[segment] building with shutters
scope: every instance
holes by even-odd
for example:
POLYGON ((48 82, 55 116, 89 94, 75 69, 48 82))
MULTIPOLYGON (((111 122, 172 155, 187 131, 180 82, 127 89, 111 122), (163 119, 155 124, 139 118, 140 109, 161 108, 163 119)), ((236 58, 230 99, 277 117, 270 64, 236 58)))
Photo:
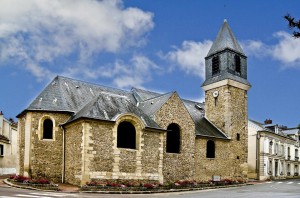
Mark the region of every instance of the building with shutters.
POLYGON ((19 160, 18 159, 19 154, 18 151, 18 140, 17 123, 15 122, 11 119, 6 119, 2 111, 0 111, 0 175, 13 174, 15 174, 17 169, 19 160))
POLYGON ((299 165, 300 167, 299 158, 299 138, 300 130, 297 128, 289 128, 272 123, 272 120, 268 119, 263 123, 261 123, 253 120, 249 120, 248 126, 249 136, 248 149, 249 147, 248 162, 249 164, 248 177, 261 180, 272 179, 283 179, 288 178, 299 177, 299 165))

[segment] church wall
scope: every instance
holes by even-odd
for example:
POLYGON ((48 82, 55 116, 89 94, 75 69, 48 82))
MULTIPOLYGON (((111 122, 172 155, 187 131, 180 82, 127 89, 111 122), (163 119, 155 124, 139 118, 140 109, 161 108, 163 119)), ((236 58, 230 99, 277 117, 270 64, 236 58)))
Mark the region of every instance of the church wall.
POLYGON ((91 158, 90 159, 90 164, 89 168, 91 172, 112 172, 113 170, 113 165, 114 159, 112 153, 113 155, 113 137, 112 133, 113 123, 108 122, 94 121, 89 121, 90 127, 90 137, 91 141, 90 145, 92 150, 88 150, 88 154, 92 154, 91 158))
POLYGON ((173 123, 178 124, 180 128, 181 142, 180 149, 180 153, 166 153, 166 133, 164 139, 164 151, 163 168, 164 182, 174 181, 184 179, 192 179, 194 175, 195 164, 194 159, 195 131, 195 126, 193 121, 183 103, 175 92, 169 99, 161 108, 155 115, 155 120, 162 128, 167 129, 168 126, 173 123))
POLYGON ((81 122, 77 122, 75 123, 70 125, 65 128, 65 177, 65 181, 66 183, 75 184, 80 184, 81 179, 82 175, 82 139, 83 135, 82 133, 83 127, 81 122))
POLYGON ((247 93, 245 90, 235 87, 226 85, 221 87, 216 88, 206 91, 206 117, 212 121, 216 126, 227 134, 231 138, 230 149, 226 151, 231 153, 233 159, 239 158, 238 163, 239 175, 245 177, 247 173, 247 158, 248 146, 247 148, 248 140, 248 127, 247 93), (219 96, 216 98, 214 98, 212 93, 217 90, 219 92, 219 96), (238 133, 240 140, 237 140, 238 133))
POLYGON ((77 185, 83 185, 93 179, 100 180, 132 180, 155 181, 157 182, 162 181, 162 160, 163 156, 162 151, 163 132, 156 130, 143 129, 135 117, 126 115, 115 122, 108 122, 97 120, 84 120, 73 123, 66 127, 66 182, 77 185), (115 131, 119 123, 123 121, 131 121, 136 128, 137 134, 137 148, 135 149, 117 148, 116 131, 115 131))
POLYGON ((31 176, 35 178, 40 177, 51 178, 52 181, 57 182, 61 182, 62 170, 62 146, 63 142, 62 135, 62 130, 59 125, 65 122, 70 116, 66 114, 57 113, 37 112, 33 112, 31 118, 31 146, 30 144, 31 149, 30 154, 30 168, 31 176), (44 117, 48 117, 54 120, 53 133, 53 140, 45 139, 47 140, 41 138, 42 134, 42 129, 40 125, 41 119, 44 117))
POLYGON ((24 174, 24 159, 25 141, 25 117, 23 114, 23 116, 18 118, 18 126, 19 142, 18 147, 19 145, 19 167, 17 167, 17 174, 22 175, 24 174))
POLYGON ((215 158, 206 158, 206 144, 209 139, 201 138, 196 138, 195 149, 195 169, 196 173, 194 179, 198 181, 207 181, 211 179, 213 175, 221 176, 221 179, 227 178, 231 178, 236 179, 242 178, 241 169, 240 170, 241 159, 237 159, 236 153, 232 152, 232 141, 217 139, 212 139, 215 143, 215 158))
POLYGON ((143 148, 142 157, 141 161, 144 166, 143 167, 143 171, 145 174, 154 173, 158 173, 162 171, 162 164, 163 152, 162 154, 163 146, 163 133, 157 133, 149 131, 144 131, 143 136, 144 141, 143 142, 143 148))

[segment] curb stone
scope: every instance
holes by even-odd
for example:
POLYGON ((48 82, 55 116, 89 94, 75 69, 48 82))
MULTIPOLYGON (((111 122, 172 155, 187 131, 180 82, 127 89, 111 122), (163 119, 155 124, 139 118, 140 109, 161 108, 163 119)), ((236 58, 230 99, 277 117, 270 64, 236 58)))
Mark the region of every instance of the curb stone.
POLYGON ((46 190, 37 188, 26 186, 22 186, 14 184, 10 182, 6 179, 4 179, 3 182, 9 186, 7 187, 13 187, 17 188, 33 190, 49 192, 54 192, 73 193, 90 193, 109 194, 146 194, 163 193, 182 192, 193 191, 197 191, 211 189, 227 188, 234 187, 239 187, 251 185, 255 185, 250 183, 244 184, 231 185, 223 186, 217 186, 207 187, 197 188, 177 189, 164 190, 148 191, 103 191, 99 190, 87 191, 64 191, 46 190))
POLYGON ((3 182, 9 186, 12 187, 24 189, 35 190, 39 191, 52 192, 58 192, 55 190, 48 190, 36 188, 28 186, 22 186, 14 184, 10 182, 6 179, 4 179, 3 182))

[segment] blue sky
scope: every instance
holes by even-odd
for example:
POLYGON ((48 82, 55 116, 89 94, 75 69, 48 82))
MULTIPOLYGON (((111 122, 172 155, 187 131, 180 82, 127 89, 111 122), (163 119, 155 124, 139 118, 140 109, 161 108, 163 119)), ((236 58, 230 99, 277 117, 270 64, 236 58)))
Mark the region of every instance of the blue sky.
POLYGON ((14 117, 28 106, 31 102, 56 75, 61 75, 85 81, 128 90, 132 87, 137 87, 160 92, 177 91, 182 98, 199 101, 203 101, 204 93, 200 86, 204 80, 204 59, 225 18, 248 57, 248 79, 252 86, 248 94, 249 106, 249 118, 259 121, 263 121, 267 118, 273 119, 273 122, 291 127, 297 126, 300 122, 300 77, 300 39, 291 38, 291 32, 282 16, 289 13, 300 20, 300 1, 293 0, 289 1, 280 0, 276 1, 241 1, 227 0, 223 1, 195 0, 131 0, 117 1, 45 0, 1 0, 0 5, 0 63, 1 83, 0 108, 7 118, 14 117))

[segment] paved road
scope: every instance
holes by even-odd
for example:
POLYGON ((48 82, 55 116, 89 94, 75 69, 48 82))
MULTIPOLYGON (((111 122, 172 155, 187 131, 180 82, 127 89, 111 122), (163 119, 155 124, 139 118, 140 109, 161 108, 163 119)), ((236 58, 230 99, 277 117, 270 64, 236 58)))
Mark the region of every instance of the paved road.
POLYGON ((27 190, 21 189, 0 187, 0 198, 19 198, 23 197, 38 198, 57 198, 61 197, 80 198, 90 198, 94 197, 107 198, 136 198, 140 197, 147 198, 197 198, 201 197, 208 198, 214 198, 218 197, 227 198, 254 198, 280 198, 284 197, 293 198, 300 198, 300 179, 295 180, 288 180, 267 182, 265 183, 242 187, 227 188, 221 189, 206 190, 198 191, 193 191, 177 193, 149 194, 136 195, 126 194, 122 195, 112 194, 111 195, 91 193, 68 193, 48 192, 27 190))

